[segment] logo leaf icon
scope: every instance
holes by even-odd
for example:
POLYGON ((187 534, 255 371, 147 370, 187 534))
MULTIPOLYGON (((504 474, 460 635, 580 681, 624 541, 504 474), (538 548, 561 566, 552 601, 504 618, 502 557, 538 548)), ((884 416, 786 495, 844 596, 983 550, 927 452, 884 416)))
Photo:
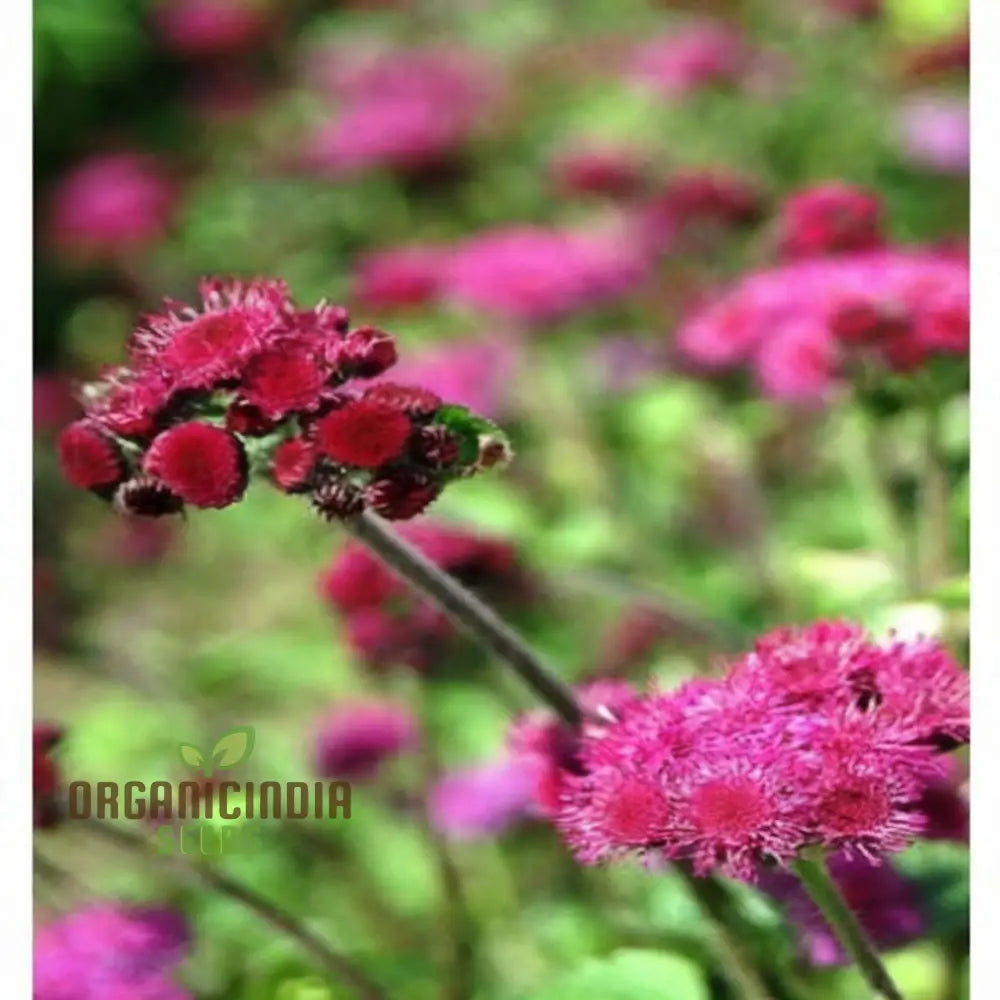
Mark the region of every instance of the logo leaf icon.
POLYGON ((190 744, 179 744, 179 754, 184 763, 192 767, 199 768, 204 764, 204 756, 200 750, 195 746, 190 744))
POLYGON ((212 750, 211 756, 216 767, 225 769, 233 767, 250 756, 253 750, 255 733, 253 727, 239 727, 228 732, 219 738, 212 750))

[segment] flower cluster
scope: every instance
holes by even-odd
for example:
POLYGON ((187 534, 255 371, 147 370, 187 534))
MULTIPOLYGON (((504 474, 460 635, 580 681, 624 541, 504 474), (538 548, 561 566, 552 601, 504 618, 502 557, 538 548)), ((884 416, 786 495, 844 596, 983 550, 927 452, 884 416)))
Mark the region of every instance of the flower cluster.
POLYGON ((878 197, 854 186, 840 182, 832 182, 808 188, 791 195, 780 208, 777 221, 779 246, 782 258, 787 260, 877 249, 883 244, 882 223, 882 207, 878 197))
POLYGON ((905 848, 927 825, 920 805, 925 789, 946 771, 941 753, 969 740, 968 676, 938 644, 928 641, 874 643, 857 625, 821 622, 800 630, 783 629, 761 638, 753 651, 735 662, 725 677, 690 681, 674 692, 622 698, 602 709, 606 722, 592 721, 581 735, 567 767, 564 749, 548 755, 558 769, 556 824, 581 861, 591 864, 629 852, 691 863, 700 875, 715 871, 750 880, 768 863, 787 863, 803 848, 815 844, 871 859, 905 848))
POLYGON ((111 997, 127 997, 131 1000, 187 1000, 189 994, 173 980, 175 967, 184 959, 189 948, 189 933, 182 916, 170 909, 99 902, 65 915, 37 930, 34 948, 34 1000, 100 1000, 111 997))
POLYGON ((53 756, 53 752, 63 736, 62 728, 51 723, 37 723, 33 725, 32 735, 33 751, 32 769, 33 777, 33 825, 37 828, 45 828, 53 826, 59 821, 61 812, 58 803, 58 795, 61 783, 60 769, 53 756))
POLYGON ((266 0, 158 0, 153 7, 153 18, 161 45, 180 56, 191 58, 207 58, 237 54, 257 46, 271 34, 276 24, 276 5, 266 0))
POLYGON ((72 484, 112 500, 123 513, 156 516, 180 511, 185 504, 205 508, 225 508, 243 497, 251 467, 269 470, 274 483, 285 492, 310 494, 315 507, 328 518, 353 516, 367 507, 392 520, 413 517, 434 500, 448 481, 502 461, 508 453, 504 437, 488 422, 420 387, 392 383, 364 384, 396 363, 396 345, 391 335, 371 327, 350 328, 345 309, 323 303, 310 310, 299 310, 281 281, 261 280, 246 283, 213 279, 201 283, 201 309, 170 301, 164 314, 147 316, 129 340, 129 365, 115 370, 84 390, 85 417, 64 429, 57 444, 63 473, 72 484))
MULTIPOLYGON (((926 921, 913 886, 888 863, 875 864, 863 857, 837 853, 828 860, 829 870, 847 904, 880 950, 901 947, 924 934, 926 921)), ((798 933, 801 951, 811 964, 819 966, 846 964, 847 957, 827 922, 805 892, 799 880, 788 872, 774 871, 761 876, 760 887, 779 902, 798 933)))
POLYGON ((452 301, 507 320, 531 324, 550 322, 615 299, 634 287, 645 275, 648 263, 646 252, 620 231, 595 232, 565 230, 524 225, 491 230, 467 240, 454 250, 447 265, 442 286, 444 296, 452 301))
POLYGON ((726 369, 750 362, 764 393, 777 399, 807 400, 825 397, 850 363, 874 363, 900 372, 917 368, 933 355, 967 355, 969 342, 969 263, 953 255, 929 250, 888 249, 803 261, 751 274, 681 325, 677 339, 681 350, 688 358, 707 369, 726 369))
POLYGON ((315 740, 315 764, 317 773, 329 779, 359 780, 373 778, 382 763, 415 746, 418 739, 418 724, 411 712, 405 707, 382 701, 369 700, 339 704, 322 719, 315 740))
POLYGON ((390 50, 338 58, 331 54, 330 71, 322 73, 324 85, 342 103, 336 116, 316 131, 305 154, 308 165, 346 175, 375 167, 385 167, 406 172, 437 166, 452 156, 471 133, 493 88, 480 67, 463 52, 451 50, 390 50))
MULTIPOLYGON (((348 640, 362 662, 378 670, 398 663, 422 671, 431 670, 455 638, 454 627, 432 603, 414 598, 408 588, 362 546, 353 542, 344 547, 321 577, 320 584, 324 598, 344 620, 348 640)), ((423 522, 403 527, 402 536, 458 581, 502 603, 523 599, 532 584, 510 543, 454 525, 423 522)))

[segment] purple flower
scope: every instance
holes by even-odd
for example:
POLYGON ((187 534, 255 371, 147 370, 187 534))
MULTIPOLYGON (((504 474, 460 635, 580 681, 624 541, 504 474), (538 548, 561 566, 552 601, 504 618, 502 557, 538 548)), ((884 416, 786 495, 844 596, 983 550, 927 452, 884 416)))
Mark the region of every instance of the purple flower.
MULTIPOLYGON (((924 918, 918 906, 914 889, 889 863, 875 864, 861 857, 839 854, 831 857, 829 864, 831 872, 848 904, 879 948, 888 949, 900 947, 921 936, 924 930, 924 918)), ((796 925, 802 952, 812 964, 822 966, 844 964, 847 959, 838 941, 819 911, 808 897, 795 877, 785 872, 770 872, 761 877, 759 886, 781 904, 791 922, 796 925)))
POLYGON ((901 107, 899 120, 901 145, 904 152, 913 163, 937 172, 951 174, 963 174, 969 171, 970 119, 967 99, 944 95, 927 94, 910 100, 901 107))
POLYGON ((418 738, 418 725, 413 715, 404 707, 381 701, 370 700, 342 703, 327 715, 320 724, 315 743, 316 772, 330 779, 368 779, 374 777, 383 762, 414 746, 418 738))
POLYGON ((117 903, 100 902, 63 916, 42 928, 36 934, 34 952, 34 1000, 187 1000, 189 994, 172 981, 173 968, 184 958, 189 946, 189 934, 182 916, 168 908, 131 906, 117 903))
POLYGON ((450 773, 439 780, 429 793, 429 808, 431 821, 435 828, 449 836, 464 839, 494 837, 533 813, 540 772, 539 763, 533 759, 517 758, 500 760, 450 773))

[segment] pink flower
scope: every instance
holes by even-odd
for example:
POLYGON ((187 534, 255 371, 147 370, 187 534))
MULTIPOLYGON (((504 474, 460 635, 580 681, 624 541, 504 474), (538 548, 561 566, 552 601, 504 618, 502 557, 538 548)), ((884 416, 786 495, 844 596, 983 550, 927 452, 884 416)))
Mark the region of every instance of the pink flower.
POLYGON ((424 305, 434 300, 438 293, 446 258, 443 248, 426 245, 412 245, 388 249, 368 255, 361 262, 355 275, 355 294, 360 301, 374 309, 397 309, 424 305))
POLYGON ((273 26, 274 12, 267 0, 158 0, 154 9, 154 18, 162 44, 179 55, 190 57, 207 57, 233 54, 253 48, 266 38, 273 26))
POLYGON ((962 354, 968 351, 969 323, 968 263, 957 256, 930 251, 893 249, 799 262, 751 274, 688 319, 678 331, 678 344, 683 355, 708 368, 726 368, 745 363, 751 364, 765 393, 773 398, 804 400, 824 397, 853 357, 868 357, 894 369, 907 370, 918 365, 930 354, 962 354))
POLYGON ((34 946, 34 1000, 103 1000, 110 997, 134 1000, 187 1000, 189 995, 172 980, 174 968, 185 956, 189 948, 188 931, 181 916, 172 910, 102 902, 92 904, 63 916, 38 930, 34 946))
POLYGON ((805 189, 790 196, 780 208, 777 223, 781 255, 785 259, 790 259, 876 249, 883 243, 881 203, 877 197, 859 188, 839 182, 830 182, 805 189))
POLYGON ((967 98, 956 98, 945 95, 928 94, 907 100, 900 110, 899 124, 901 147, 907 158, 916 165, 939 173, 950 174, 965 174, 969 171, 970 141, 970 118, 967 98))
POLYGON ((502 759, 495 762, 450 773, 441 778, 429 792, 429 810, 431 822, 438 831, 455 838, 468 839, 496 836, 531 813, 537 779, 536 765, 527 759, 502 759))
POLYGON ((444 295, 457 303, 509 320, 527 323, 546 323, 621 296, 642 279, 647 263, 646 256, 622 233, 582 233, 532 226, 516 226, 490 231, 470 239, 456 249, 448 265, 444 283, 444 295))
POLYGON ((338 704, 319 724, 314 749, 317 773, 329 779, 368 780, 376 775, 381 764, 414 747, 418 740, 418 724, 411 712, 402 706, 380 701, 356 701, 338 704))
POLYGON ((648 169, 641 154, 627 148, 618 146, 602 146, 592 144, 571 148, 559 153, 551 162, 550 169, 557 189, 572 195, 598 195, 613 198, 625 198, 638 193, 645 187, 648 169))
POLYGON ((52 195, 49 216, 49 236, 54 248, 70 257, 85 259, 104 259, 141 249, 160 238, 166 230, 176 198, 175 187, 167 178, 161 166, 153 158, 137 153, 124 152, 92 156, 61 179, 52 195))
POLYGON ((633 78, 668 96, 679 97, 708 86, 738 82, 747 68, 749 54, 738 31, 725 23, 707 20, 690 23, 671 33, 644 44, 633 54, 630 74, 633 78))
POLYGON ((752 652, 735 662, 725 678, 695 680, 670 693, 628 697, 591 717, 571 752, 545 752, 544 728, 520 729, 515 746, 558 769, 555 783, 556 824, 581 861, 592 863, 630 853, 691 862, 697 874, 720 870, 740 879, 753 879, 763 863, 790 861, 803 847, 818 844, 870 858, 905 848, 925 827, 920 801, 945 770, 939 753, 968 739, 968 675, 934 642, 873 642, 859 627, 823 621, 803 629, 782 629, 763 637, 752 652))

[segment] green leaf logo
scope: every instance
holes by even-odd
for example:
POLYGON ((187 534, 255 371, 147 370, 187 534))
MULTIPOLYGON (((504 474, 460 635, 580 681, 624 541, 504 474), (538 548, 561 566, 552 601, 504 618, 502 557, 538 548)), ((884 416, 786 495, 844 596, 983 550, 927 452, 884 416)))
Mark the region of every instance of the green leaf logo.
POLYGON ((239 727, 228 732, 219 738, 211 752, 211 759, 215 767, 222 769, 232 768, 249 757, 253 750, 255 734, 253 727, 239 727))
POLYGON ((204 760, 204 756, 198 748, 190 744, 179 744, 179 750, 180 756, 184 763, 192 767, 198 768, 202 767, 204 760))

